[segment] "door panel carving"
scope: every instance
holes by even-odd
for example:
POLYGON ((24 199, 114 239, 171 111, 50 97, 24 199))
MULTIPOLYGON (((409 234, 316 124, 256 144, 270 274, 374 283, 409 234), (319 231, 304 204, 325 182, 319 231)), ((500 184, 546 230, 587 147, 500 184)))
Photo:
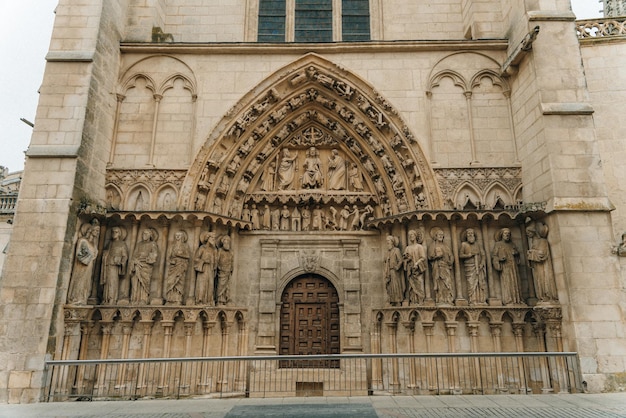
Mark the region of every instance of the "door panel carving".
MULTIPOLYGON (((280 319, 280 343, 279 354, 284 355, 299 355, 340 354, 339 300, 337 292, 333 285, 325 278, 315 275, 307 275, 294 279, 283 292, 280 319)), ((315 363, 307 362, 281 362, 281 367, 339 367, 338 361, 320 361, 315 363)))

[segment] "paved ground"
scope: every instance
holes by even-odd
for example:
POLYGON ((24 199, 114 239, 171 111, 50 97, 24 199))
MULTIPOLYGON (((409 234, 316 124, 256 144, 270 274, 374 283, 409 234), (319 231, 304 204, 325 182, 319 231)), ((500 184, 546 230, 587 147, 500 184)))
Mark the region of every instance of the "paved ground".
POLYGON ((227 418, 290 417, 303 418, 350 417, 365 418, 422 417, 472 417, 481 418, 485 417, 520 418, 534 417, 557 418, 609 418, 626 417, 626 393, 616 394, 528 395, 422 396, 400 396, 285 398, 259 399, 199 399, 79 402, 45 403, 25 405, 0 405, 0 418, 58 418, 75 417, 96 418, 227 418))

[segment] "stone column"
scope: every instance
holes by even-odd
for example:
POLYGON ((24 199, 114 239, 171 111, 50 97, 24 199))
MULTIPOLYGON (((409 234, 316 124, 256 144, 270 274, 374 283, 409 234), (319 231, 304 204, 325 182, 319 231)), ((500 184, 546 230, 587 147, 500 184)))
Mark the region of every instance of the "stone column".
MULTIPOLYGON (((493 322, 489 324, 495 353, 502 353, 501 344, 501 340, 502 322, 493 322)), ((500 357, 495 358, 497 377, 497 384, 496 391, 503 393, 507 392, 509 390, 504 386, 504 381, 502 365, 502 361, 500 357)))
MULTIPOLYGON (((171 343, 171 339, 173 331, 174 324, 174 320, 163 320, 162 324, 164 332, 163 351, 163 358, 170 358, 171 343)), ((169 372, 170 368, 168 363, 161 364, 161 371, 158 385, 157 386, 157 394, 164 397, 167 392, 169 372)))
MULTIPOLYGON (((409 382, 407 387, 411 389, 419 389, 419 385, 417 382, 418 368, 417 359, 408 359, 409 365, 409 382)), ((416 352, 415 347, 415 321, 404 321, 403 324, 407 332, 408 340, 408 345, 409 353, 413 354, 416 352)))
POLYGON ((454 267, 456 294, 455 306, 468 306, 468 301, 464 298, 463 291, 461 272, 460 262, 459 257, 459 239, 457 227, 457 223, 454 219, 451 222, 451 234, 452 248, 454 259, 455 266, 454 267))
MULTIPOLYGON (((373 324, 371 338, 371 345, 373 354, 381 354, 381 338, 382 316, 380 313, 376 320, 373 324)), ((372 359, 372 390, 379 390, 383 389, 382 378, 382 359, 372 359)))
MULTIPOLYGON (((517 353, 523 353, 524 351, 523 335, 525 326, 525 323, 513 323, 513 332, 515 337, 516 349, 517 353)), ((523 357, 518 357, 518 368, 520 383, 520 393, 524 395, 527 391, 527 387, 528 377, 523 357)))
MULTIPOLYGON (((550 377, 548 369, 548 362, 546 357, 542 357, 540 360, 540 365, 542 380, 542 393, 549 393, 554 391, 551 385, 550 377)), ((542 352, 546 352, 545 337, 545 324, 541 323, 533 323, 533 331, 536 337, 538 346, 538 351, 542 352)))
MULTIPOLYGON (((149 358, 150 356, 151 335, 154 323, 152 320, 141 320, 140 323, 143 333, 142 349, 142 353, 141 358, 144 359, 149 358)), ((147 388, 146 375, 146 363, 141 363, 139 367, 137 383, 137 388, 140 392, 138 393, 145 395, 145 389, 147 388)))
MULTIPOLYGON (((538 300, 536 294, 534 282, 532 273, 532 269, 530 268, 529 263, 526 257, 529 249, 529 245, 526 234, 526 225, 521 223, 520 229, 522 240, 522 246, 521 255, 523 255, 525 261, 524 266, 520 265, 520 273, 523 268, 525 274, 524 275, 527 286, 529 296, 526 302, 528 305, 533 306, 537 304, 538 300)), ((524 289, 523 282, 519 284, 522 292, 522 294, 524 289)), ((520 280, 522 280, 521 273, 520 275, 520 280)))
MULTIPOLYGON (((437 389, 436 382, 437 371, 436 367, 436 363, 435 359, 429 358, 427 361, 427 371, 428 389, 432 391, 437 389)), ((422 324, 426 338, 427 353, 432 353, 432 339, 434 331, 434 322, 430 321, 423 321, 422 324)))
POLYGON ((152 132, 151 139, 150 153, 148 165, 150 166, 154 166, 154 156, 156 141, 158 122, 159 115, 160 103, 163 97, 162 95, 158 94, 153 95, 155 102, 155 108, 154 112, 152 132))
MULTIPOLYGON (((110 346, 110 339, 113 327, 113 323, 109 322, 104 322, 101 324, 102 330, 102 338, 100 355, 100 359, 107 359, 110 346)), ((106 372, 107 364, 100 364, 98 367, 97 377, 98 375, 96 386, 98 388, 97 392, 98 396, 106 396, 107 392, 108 385, 106 381, 106 372)))
MULTIPOLYGON (((228 342, 230 334, 230 331, 232 327, 232 323, 228 321, 221 321, 222 329, 221 328, 222 335, 220 353, 220 357, 225 357, 229 356, 229 346, 228 342)), ((228 379, 224 372, 225 370, 225 363, 220 361, 218 368, 217 386, 216 389, 219 392, 224 392, 228 390, 228 379)))
POLYGON ((161 230, 159 234, 159 246, 158 244, 160 265, 159 264, 155 277, 154 268, 151 283, 151 292, 150 305, 163 305, 164 301, 163 296, 164 278, 167 271, 167 255, 169 240, 169 235, 171 223, 166 219, 161 219, 161 230))
MULTIPOLYGON (((78 360, 84 360, 87 358, 87 354, 89 339, 89 333, 92 327, 93 327, 93 323, 89 322, 82 322, 80 325, 81 334, 81 338, 79 346, 78 360)), ((85 370, 85 365, 79 365, 77 369, 77 376, 75 380, 74 389, 75 393, 83 393, 84 388, 85 370)))
POLYGON ((486 260, 488 289, 489 294, 488 299, 488 304, 491 306, 502 306, 502 302, 496 289, 499 286, 496 286, 496 277, 493 267, 491 259, 491 249, 488 242, 489 233, 488 230, 488 220, 483 220, 481 224, 483 242, 486 260))
MULTIPOLYGON (((478 357, 474 357, 472 363, 471 375, 472 383, 472 392, 475 394, 481 394, 482 392, 480 359, 478 357)), ((472 353, 479 353, 479 342, 478 338, 479 334, 479 321, 472 321, 467 323, 468 328, 470 337, 470 345, 472 353)))
MULTIPOLYGON (((400 393, 401 387, 399 379, 399 365, 397 357, 391 358, 391 365, 390 388, 392 393, 400 393)), ((389 345, 389 352, 393 354, 397 354, 397 340, 398 322, 392 321, 394 322, 387 322, 386 324, 388 328, 390 336, 389 345)))
MULTIPOLYGON (((204 389, 204 393, 208 393, 212 391, 213 373, 213 363, 209 363, 205 361, 203 361, 199 378, 198 386, 203 387, 204 389)), ((213 330, 216 323, 213 321, 208 321, 203 323, 202 357, 210 357, 210 341, 213 330)))
POLYGON ((473 92, 469 91, 464 92, 466 100, 467 107, 468 119, 471 153, 471 158, 470 165, 474 165, 479 164, 476 153, 475 137, 473 119, 473 108, 471 98, 472 100, 472 93, 473 92))
MULTIPOLYGON (((118 305, 124 306, 129 305, 130 291, 130 277, 129 277, 131 268, 129 266, 126 273, 123 278, 120 278, 120 287, 119 292, 118 305)), ((133 259, 135 248, 137 241, 139 226, 139 220, 133 220, 130 239, 128 262, 133 259)))
MULTIPOLYGON (((130 338, 132 332, 133 326, 133 322, 124 322, 120 325, 122 325, 123 338, 122 339, 122 348, 121 359, 127 359, 129 350, 130 338)), ((130 366, 127 364, 119 364, 118 367, 117 380, 116 384, 115 389, 119 390, 123 390, 125 387, 125 379, 127 368, 130 366)))
POLYGON ((118 93, 116 96, 116 108, 115 112, 113 130, 112 134, 111 147, 109 157, 107 164, 107 168, 108 167, 112 166, 116 149, 118 135, 119 123, 120 112, 122 103, 126 97, 123 95, 118 93))
MULTIPOLYGON (((452 394, 460 394, 459 362, 458 358, 449 358, 447 362, 448 370, 448 380, 450 392, 452 394)), ((459 324, 455 321, 446 321, 445 325, 448 343, 448 353, 456 353, 456 331, 459 324)))

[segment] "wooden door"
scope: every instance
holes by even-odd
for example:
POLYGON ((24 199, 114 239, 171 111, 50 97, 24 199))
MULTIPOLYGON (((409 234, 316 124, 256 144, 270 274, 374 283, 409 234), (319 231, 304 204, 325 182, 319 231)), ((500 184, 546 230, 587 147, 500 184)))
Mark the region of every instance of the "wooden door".
MULTIPOLYGON (((298 277, 290 282, 283 293, 280 320, 280 343, 279 354, 286 355, 340 354, 340 339, 338 297, 337 291, 327 279, 316 275, 298 277)), ((319 367, 323 365, 319 363, 310 363, 310 367, 319 367)), ((335 367, 333 362, 325 362, 326 367, 335 367)), ((298 367, 305 367, 304 363, 299 362, 298 367)), ((280 367, 288 367, 282 363, 280 367)))

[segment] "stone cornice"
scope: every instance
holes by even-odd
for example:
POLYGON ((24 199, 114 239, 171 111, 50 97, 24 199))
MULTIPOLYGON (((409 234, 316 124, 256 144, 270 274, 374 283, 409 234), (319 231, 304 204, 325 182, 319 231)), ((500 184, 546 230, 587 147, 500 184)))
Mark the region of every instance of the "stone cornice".
POLYGON ((334 53, 387 52, 455 51, 470 50, 491 50, 506 51, 510 42, 506 39, 490 39, 486 40, 425 40, 403 41, 344 42, 330 43, 228 43, 138 43, 122 42, 120 46, 122 53, 137 53, 156 54, 160 53, 199 54, 303 54, 312 52, 324 54, 334 53))

